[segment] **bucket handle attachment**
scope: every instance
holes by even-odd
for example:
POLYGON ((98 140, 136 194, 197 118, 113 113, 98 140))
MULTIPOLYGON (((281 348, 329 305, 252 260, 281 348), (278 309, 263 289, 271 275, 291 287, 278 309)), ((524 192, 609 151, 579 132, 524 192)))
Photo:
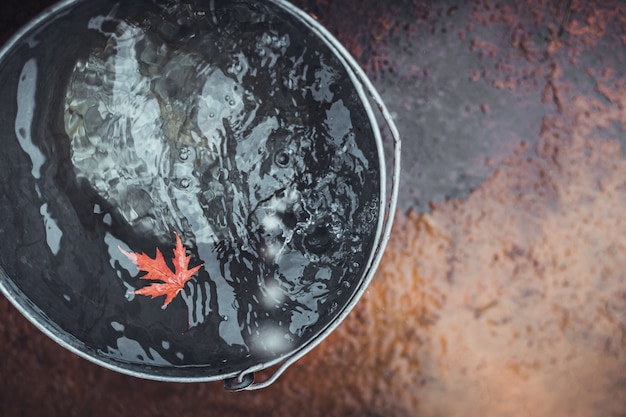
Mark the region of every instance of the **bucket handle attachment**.
POLYGON ((293 355, 284 361, 276 370, 273 374, 263 381, 255 383, 254 373, 264 369, 264 365, 256 365, 241 372, 235 377, 224 380, 224 388, 228 391, 251 391, 265 388, 273 384, 285 371, 289 367, 294 363, 301 358, 302 355, 293 355))
POLYGON ((223 381, 225 390, 233 392, 241 391, 250 389, 254 382, 254 372, 248 373, 241 373, 237 376, 232 378, 226 379, 223 381))

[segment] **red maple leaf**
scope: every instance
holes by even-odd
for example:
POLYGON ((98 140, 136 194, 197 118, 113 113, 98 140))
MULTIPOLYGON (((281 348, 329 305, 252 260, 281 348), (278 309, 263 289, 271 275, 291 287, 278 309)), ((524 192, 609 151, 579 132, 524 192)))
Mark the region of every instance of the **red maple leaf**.
POLYGON ((187 281, 191 279, 204 264, 188 269, 190 258, 186 253, 186 250, 181 241, 179 236, 176 232, 176 246, 174 250, 174 255, 173 262, 175 269, 174 273, 166 264, 162 254, 158 248, 156 250, 156 255, 154 259, 143 253, 128 252, 120 248, 120 251, 138 266, 139 270, 147 273, 139 278, 143 279, 162 282, 154 282, 147 286, 134 291, 134 294, 149 296, 155 298, 163 295, 167 296, 161 308, 165 309, 169 303, 173 300, 184 287, 187 281))

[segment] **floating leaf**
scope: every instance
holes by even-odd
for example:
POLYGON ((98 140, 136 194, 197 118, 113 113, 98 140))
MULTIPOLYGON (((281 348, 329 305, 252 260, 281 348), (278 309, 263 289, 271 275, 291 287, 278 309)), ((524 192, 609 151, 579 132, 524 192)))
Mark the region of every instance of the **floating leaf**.
POLYGON ((139 278, 158 282, 154 282, 147 286, 137 290, 133 293, 154 298, 165 295, 166 297, 161 308, 165 309, 184 287, 187 281, 191 279, 204 264, 188 269, 190 258, 186 253, 186 250, 181 241, 179 236, 176 232, 176 244, 173 261, 174 267, 174 271, 167 265, 161 252, 157 247, 156 251, 156 255, 154 259, 143 253, 128 252, 120 248, 120 251, 136 264, 140 271, 147 273, 139 278))

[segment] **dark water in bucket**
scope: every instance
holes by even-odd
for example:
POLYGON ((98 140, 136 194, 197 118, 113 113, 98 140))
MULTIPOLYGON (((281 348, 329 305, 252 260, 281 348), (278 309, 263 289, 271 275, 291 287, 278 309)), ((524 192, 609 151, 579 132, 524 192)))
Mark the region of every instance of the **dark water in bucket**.
POLYGON ((290 352, 315 337, 342 311, 357 289, 373 249, 379 219, 380 177, 379 153, 366 111, 346 72, 326 45, 311 36, 306 27, 275 5, 232 1, 162 2, 140 1, 118 4, 100 2, 69 8, 63 17, 39 29, 27 43, 17 46, 0 68, 3 75, 0 168, 0 263, 28 303, 59 330, 70 335, 68 343, 104 361, 124 366, 149 365, 151 374, 185 376, 185 368, 203 367, 205 376, 223 375, 290 352), (159 247, 170 267, 176 232, 180 235, 193 265, 205 265, 166 309, 161 308, 164 299, 131 294, 148 283, 118 248, 154 256, 159 247))

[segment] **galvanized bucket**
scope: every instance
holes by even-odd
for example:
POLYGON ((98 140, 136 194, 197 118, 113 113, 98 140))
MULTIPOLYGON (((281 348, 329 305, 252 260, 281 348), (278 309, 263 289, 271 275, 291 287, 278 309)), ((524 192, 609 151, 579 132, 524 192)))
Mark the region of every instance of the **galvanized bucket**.
POLYGON ((94 363, 129 375, 156 380, 184 382, 223 380, 227 390, 258 389, 272 384, 282 372, 327 337, 353 309, 375 273, 390 235, 398 189, 400 138, 386 107, 359 66, 340 44, 310 16, 283 0, 248 1, 150 0, 127 2, 70 0, 45 11, 14 36, 0 51, 2 115, 0 165, 0 289, 22 314, 56 342, 94 363), (272 367, 272 376, 254 384, 254 373, 272 367))

